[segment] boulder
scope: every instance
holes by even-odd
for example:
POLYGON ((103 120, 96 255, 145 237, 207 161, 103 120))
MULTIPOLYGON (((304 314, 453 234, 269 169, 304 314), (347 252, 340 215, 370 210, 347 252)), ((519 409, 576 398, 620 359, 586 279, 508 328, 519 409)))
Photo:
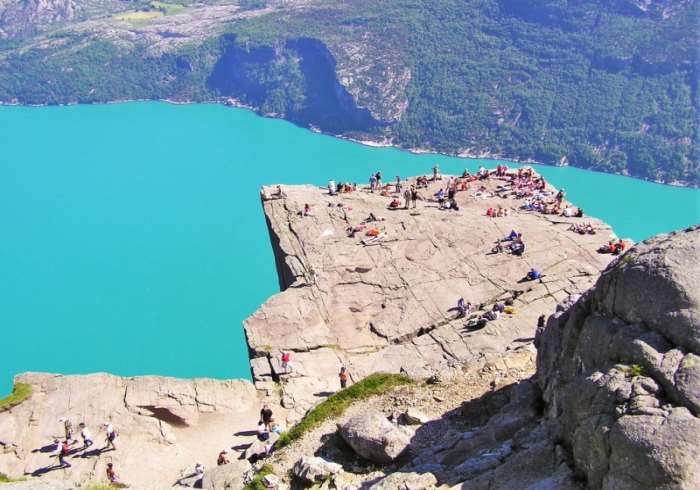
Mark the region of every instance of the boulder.
POLYGON ((388 421, 386 417, 380 413, 371 412, 356 415, 344 423, 339 423, 338 428, 340 435, 351 448, 360 456, 371 461, 384 464, 392 462, 407 449, 410 443, 410 436, 408 432, 388 421))
POLYGON ((342 470, 341 465, 326 460, 320 457, 316 457, 304 456, 295 463, 293 468, 293 472, 295 476, 309 483, 313 483, 322 481, 326 479, 330 476, 336 474, 342 470))
POLYGON ((251 469, 250 463, 246 460, 234 460, 227 464, 215 467, 206 471, 202 483, 202 488, 209 490, 237 490, 245 486, 245 473, 251 469))
POLYGON ((421 473, 409 473, 397 472, 391 474, 370 486, 369 490, 430 490, 435 489, 438 482, 436 478, 433 474, 429 473, 419 474, 421 473))
POLYGON ((404 413, 402 418, 405 423, 409 425, 421 425, 427 423, 430 419, 420 411, 414 408, 409 408, 404 413))
POLYGON ((563 446, 571 449, 570 457, 576 472, 585 478, 589 487, 611 489, 700 488, 700 362, 700 260, 700 227, 696 227, 644 241, 631 249, 606 269, 594 287, 583 295, 562 305, 538 335, 537 379, 542 390, 546 418, 555 438, 564 442, 563 446))

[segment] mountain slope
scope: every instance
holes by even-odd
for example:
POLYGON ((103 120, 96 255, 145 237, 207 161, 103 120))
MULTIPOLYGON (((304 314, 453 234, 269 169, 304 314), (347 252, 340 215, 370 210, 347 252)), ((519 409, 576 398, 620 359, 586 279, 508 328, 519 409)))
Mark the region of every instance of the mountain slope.
POLYGON ((133 98, 165 98, 194 101, 233 98, 264 113, 346 136, 392 141, 396 145, 475 155, 494 155, 622 173, 650 179, 699 185, 697 4, 686 0, 447 0, 428 2, 417 0, 361 0, 231 1, 198 3, 126 2, 115 0, 58 1, 38 3, 4 0, 0 5, 0 101, 23 103, 95 102, 133 98))

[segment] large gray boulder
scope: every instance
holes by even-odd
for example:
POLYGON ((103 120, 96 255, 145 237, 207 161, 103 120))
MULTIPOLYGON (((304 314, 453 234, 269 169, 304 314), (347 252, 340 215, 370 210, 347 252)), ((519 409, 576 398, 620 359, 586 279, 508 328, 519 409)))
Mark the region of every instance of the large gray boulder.
POLYGON ((562 305, 538 335, 538 378, 545 404, 545 418, 552 428, 554 437, 569 451, 575 472, 586 480, 588 487, 609 489, 700 488, 700 309, 700 226, 659 237, 640 243, 606 269, 598 282, 589 292, 562 305))
POLYGON ((377 463, 390 463, 403 453, 410 444, 410 432, 404 428, 393 424, 382 413, 371 412, 357 415, 353 417, 346 422, 338 424, 339 433, 358 455, 364 458, 377 463))
POLYGON ((330 462, 320 457, 316 457, 304 456, 297 461, 292 469, 295 476, 309 483, 314 483, 322 481, 326 479, 330 476, 338 473, 342 470, 342 466, 336 463, 330 462))
POLYGON ((215 467, 206 471, 203 480, 202 488, 209 490, 237 490, 245 487, 245 475, 251 468, 251 464, 246 460, 236 459, 227 464, 215 467))

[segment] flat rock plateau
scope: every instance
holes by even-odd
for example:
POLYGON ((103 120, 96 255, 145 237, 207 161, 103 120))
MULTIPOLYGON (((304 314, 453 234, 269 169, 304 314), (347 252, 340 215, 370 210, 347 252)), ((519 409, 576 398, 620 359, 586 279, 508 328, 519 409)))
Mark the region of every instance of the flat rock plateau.
POLYGON ((272 297, 245 322, 255 384, 273 393, 274 381, 284 378, 281 396, 298 419, 326 394, 338 390, 338 368, 345 366, 355 381, 377 371, 398 372, 403 368, 409 375, 423 377, 491 355, 499 355, 533 341, 539 315, 553 313, 558 302, 590 288, 612 257, 595 250, 613 234, 609 226, 595 218, 568 218, 519 210, 522 200, 494 195, 503 181, 494 177, 486 181, 472 182, 467 190, 455 193, 459 210, 443 210, 431 197, 447 184, 447 175, 418 192, 426 199, 417 201, 417 208, 388 210, 389 197, 363 190, 333 196, 314 186, 281 186, 286 198, 274 199, 276 187, 263 188, 263 194, 272 198, 263 200, 283 291, 272 297), (498 302, 513 299, 514 314, 507 314, 479 329, 471 327, 468 318, 457 318, 455 305, 460 296, 485 312, 498 302), (522 234, 527 250, 521 257, 507 253, 491 254, 496 240, 506 237, 513 229, 522 234), (293 373, 285 375, 280 366, 280 350, 292 350, 293 373), (571 223, 591 223, 597 234, 581 235, 570 230, 571 223), (383 240, 364 246, 368 229, 378 228, 384 236, 383 240), (361 225, 371 214, 383 220, 369 223, 351 238, 345 230, 361 225), (486 216, 487 208, 508 208, 509 216, 494 218, 486 216), (543 273, 541 281, 522 281, 532 267, 543 273), (475 196, 482 184, 493 197, 475 196), (312 216, 301 216, 306 203, 310 206, 312 216))

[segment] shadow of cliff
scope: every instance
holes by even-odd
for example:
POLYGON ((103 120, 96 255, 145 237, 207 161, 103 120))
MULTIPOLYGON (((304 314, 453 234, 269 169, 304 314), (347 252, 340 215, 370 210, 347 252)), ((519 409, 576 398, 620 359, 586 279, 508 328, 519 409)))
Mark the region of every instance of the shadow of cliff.
POLYGON ((220 96, 234 98, 254 107, 263 113, 281 116, 297 124, 304 126, 314 125, 325 132, 336 134, 352 132, 366 132, 387 125, 373 117, 369 110, 357 106, 355 100, 337 78, 335 58, 323 42, 310 38, 295 38, 273 46, 239 44, 234 34, 221 37, 222 53, 206 81, 207 88, 220 96))

